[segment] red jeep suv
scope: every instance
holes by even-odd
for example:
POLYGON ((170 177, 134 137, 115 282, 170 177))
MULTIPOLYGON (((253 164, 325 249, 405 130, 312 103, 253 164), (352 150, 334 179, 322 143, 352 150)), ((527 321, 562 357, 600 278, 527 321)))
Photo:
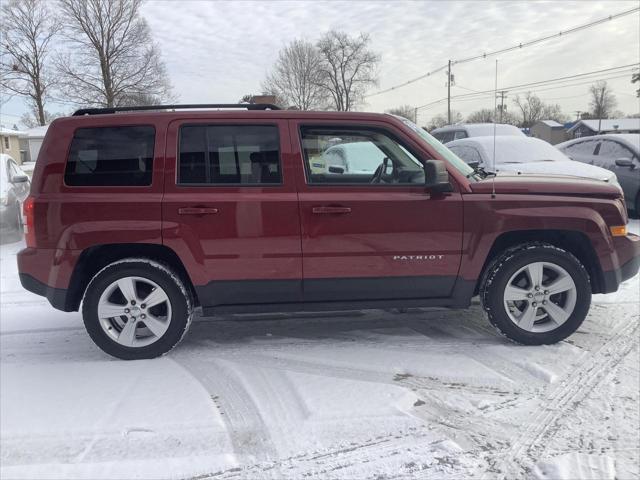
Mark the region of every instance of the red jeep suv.
POLYGON ((422 129, 405 119, 385 114, 287 111, 264 105, 209 105, 86 109, 51 123, 37 161, 30 194, 24 205, 26 247, 17 256, 22 286, 47 298, 53 307, 65 311, 82 310, 85 326, 94 342, 107 353, 123 359, 151 358, 168 352, 185 335, 197 305, 207 315, 223 312, 297 311, 405 307, 467 307, 478 293, 490 320, 505 336, 524 344, 547 344, 563 340, 578 328, 588 312, 592 293, 614 292, 622 281, 635 275, 640 266, 640 237, 626 233, 627 215, 620 187, 602 181, 516 174, 492 176, 467 165, 422 129))

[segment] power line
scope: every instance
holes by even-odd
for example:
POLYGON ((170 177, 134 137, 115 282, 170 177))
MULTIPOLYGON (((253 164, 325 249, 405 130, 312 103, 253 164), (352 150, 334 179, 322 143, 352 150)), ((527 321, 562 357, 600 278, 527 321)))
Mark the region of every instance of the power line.
POLYGON ((416 82, 448 68, 448 65, 443 65, 445 66, 440 67, 425 74, 397 85, 365 96, 367 98, 378 95, 386 93, 416 82))
POLYGON ((636 7, 613 15, 608 16, 586 24, 581 25, 550 35, 509 47, 491 52, 459 60, 454 61, 454 64, 464 63, 478 59, 485 58, 507 52, 520 49, 540 43, 551 39, 556 38, 587 29, 612 20, 640 11, 640 7, 636 7))
MULTIPOLYGON (((451 65, 469 62, 478 59, 482 59, 503 53, 528 47, 554 38, 558 38, 599 25, 605 22, 620 18, 631 14, 640 11, 640 6, 632 9, 608 16, 586 24, 581 25, 550 35, 525 42, 520 43, 516 45, 502 49, 458 60, 454 60, 450 61, 451 65)), ((365 98, 368 98, 390 92, 421 80, 446 69, 449 68, 449 63, 448 63, 422 75, 394 86, 385 89, 365 96, 365 98)))
MULTIPOLYGON (((586 72, 578 74, 533 82, 512 86, 502 87, 503 90, 511 90, 554 83, 562 83, 576 78, 595 75, 607 72, 615 73, 617 74, 627 70, 634 71, 638 64, 631 64, 622 66, 608 68, 590 72, 586 72), (615 70, 619 70, 616 72, 612 72, 615 70)), ((493 93, 493 90, 486 90, 472 93, 455 95, 450 98, 455 99, 483 96, 487 94, 493 93)), ((446 100, 445 98, 418 107, 416 108, 421 109, 436 102, 440 102, 446 100)), ((589 81, 595 80, 597 78, 590 78, 589 81)))
MULTIPOLYGON (((522 87, 533 86, 533 84, 525 84, 517 86, 508 86, 501 89, 507 91, 513 94, 524 93, 529 91, 533 93, 588 84, 598 80, 607 80, 627 77, 630 72, 620 75, 616 75, 600 77, 594 77, 587 79, 583 79, 579 82, 567 83, 562 85, 545 88, 541 88, 533 90, 529 89, 522 89, 522 87)), ((464 94, 452 96, 451 99, 458 101, 471 101, 480 100, 492 97, 494 92, 492 89, 474 94, 464 94)), ((446 101, 448 97, 445 97, 415 108, 419 110, 426 109, 446 101)), ((565 78, 562 82, 552 79, 535 83, 544 86, 544 84, 562 83, 567 81, 565 78)))
MULTIPOLYGON (((628 73, 624 75, 622 75, 603 77, 598 77, 590 79, 586 81, 545 88, 541 88, 533 90, 529 89, 523 89, 514 91, 510 90, 511 93, 516 94, 531 92, 532 93, 536 93, 545 91, 590 84, 595 80, 608 80, 627 77, 628 73)), ((492 93, 485 93, 480 96, 460 98, 457 96, 452 97, 456 102, 475 101, 492 98, 492 93)), ((421 111, 432 107, 438 104, 445 102, 447 99, 446 97, 418 107, 421 111)))

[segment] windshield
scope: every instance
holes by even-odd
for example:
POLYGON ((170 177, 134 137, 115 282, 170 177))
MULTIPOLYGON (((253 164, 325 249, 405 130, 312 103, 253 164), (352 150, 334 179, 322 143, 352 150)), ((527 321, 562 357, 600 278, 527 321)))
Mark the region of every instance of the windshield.
POLYGON ((474 171, 471 167, 425 130, 417 126, 416 124, 405 118, 398 117, 409 127, 420 136, 420 138, 426 142, 440 154, 444 159, 461 173, 467 177, 477 179, 474 175, 474 171))

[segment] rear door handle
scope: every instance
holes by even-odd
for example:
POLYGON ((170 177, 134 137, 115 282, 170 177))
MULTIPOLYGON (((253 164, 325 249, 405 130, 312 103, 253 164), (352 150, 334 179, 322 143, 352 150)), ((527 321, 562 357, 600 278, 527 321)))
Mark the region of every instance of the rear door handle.
POLYGON ((177 210, 180 215, 198 215, 215 214, 219 213, 217 208, 201 207, 182 207, 177 210))
POLYGON ((351 212, 351 208, 342 206, 321 206, 312 208, 312 213, 317 214, 345 214, 351 212))

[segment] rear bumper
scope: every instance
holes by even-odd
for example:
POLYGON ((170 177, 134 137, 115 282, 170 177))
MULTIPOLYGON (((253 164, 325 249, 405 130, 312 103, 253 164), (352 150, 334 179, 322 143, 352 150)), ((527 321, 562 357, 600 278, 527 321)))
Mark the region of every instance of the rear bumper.
POLYGON ((22 286, 30 292, 46 297, 54 308, 64 311, 74 311, 78 309, 77 301, 72 301, 76 296, 70 294, 71 277, 78 259, 78 252, 69 250, 51 249, 39 249, 27 247, 19 252, 17 257, 19 276, 22 286))
POLYGON ((616 291, 621 283, 635 276, 640 271, 640 236, 629 234, 628 236, 616 238, 614 243, 619 266, 615 269, 603 272, 603 289, 602 293, 610 293, 616 291))
POLYGON ((67 307, 67 289, 60 289, 51 287, 39 281, 30 275, 25 273, 20 273, 19 276, 22 286, 27 290, 38 295, 46 297, 50 304, 56 309, 64 311, 72 311, 73 309, 67 307))

